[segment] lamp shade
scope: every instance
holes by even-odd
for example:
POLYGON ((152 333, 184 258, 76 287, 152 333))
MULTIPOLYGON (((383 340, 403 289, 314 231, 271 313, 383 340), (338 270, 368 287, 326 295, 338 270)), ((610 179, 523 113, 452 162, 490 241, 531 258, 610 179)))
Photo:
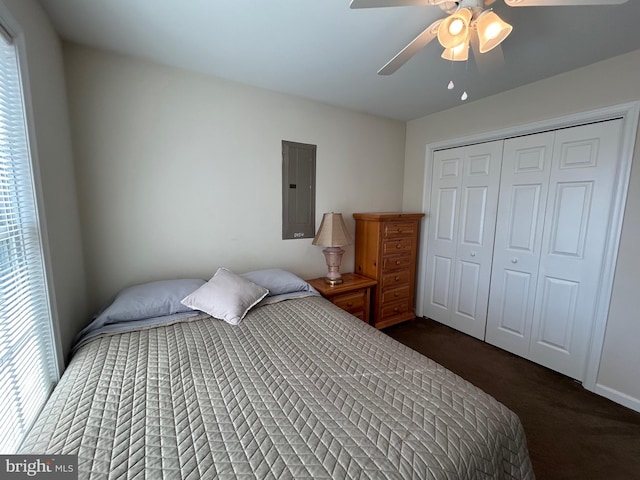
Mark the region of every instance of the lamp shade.
POLYGON ((437 35, 438 40, 443 47, 447 49, 456 47, 465 41, 469 35, 469 27, 473 15, 471 10, 467 8, 462 8, 443 20, 440 24, 437 35))
POLYGON ((441 56, 444 59, 452 61, 464 61, 468 60, 469 40, 469 35, 461 44, 460 44, 452 48, 446 48, 443 52, 441 56))
POLYGON ((328 247, 337 247, 352 244, 352 239, 348 232, 341 213, 335 213, 325 213, 323 216, 320 227, 315 237, 312 242, 313 245, 328 247))
POLYGON ((476 24, 479 41, 479 51, 484 54, 497 46, 510 34, 513 29, 511 25, 505 22, 494 12, 490 10, 485 10, 477 19, 476 24))

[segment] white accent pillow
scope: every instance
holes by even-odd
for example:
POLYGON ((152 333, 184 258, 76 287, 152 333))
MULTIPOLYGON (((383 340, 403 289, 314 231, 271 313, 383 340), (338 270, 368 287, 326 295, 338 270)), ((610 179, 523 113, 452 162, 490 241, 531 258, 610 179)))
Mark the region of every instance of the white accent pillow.
POLYGON ((183 299, 181 303, 188 307, 199 310, 233 325, 239 324, 250 309, 264 298, 270 291, 224 268, 219 268, 213 277, 205 284, 183 299))

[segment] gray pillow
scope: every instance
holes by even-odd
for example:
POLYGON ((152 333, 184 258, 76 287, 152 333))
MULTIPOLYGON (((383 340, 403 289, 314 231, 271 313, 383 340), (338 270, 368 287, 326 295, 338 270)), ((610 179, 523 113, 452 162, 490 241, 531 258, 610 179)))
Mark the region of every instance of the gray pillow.
POLYGON ((314 291, 304 291, 292 292, 279 295, 267 296, 261 301, 256 305, 256 308, 268 305, 277 303, 288 300, 307 297, 314 296, 321 296, 319 292, 314 289, 314 291))
POLYGON ((163 316, 190 311, 191 309, 180 302, 187 295, 206 283, 201 279, 177 279, 158 281, 136 285, 124 289, 117 294, 113 302, 97 316, 96 321, 104 325, 163 316))
POLYGON ((275 268, 270 269, 266 269, 248 272, 241 275, 252 282, 269 290, 268 296, 273 296, 297 292, 317 292, 312 286, 294 274, 285 270, 275 268))
POLYGON ((199 310, 233 325, 239 324, 250 309, 264 298, 270 291, 224 268, 219 268, 215 275, 205 284, 182 300, 183 304, 191 308, 199 310))

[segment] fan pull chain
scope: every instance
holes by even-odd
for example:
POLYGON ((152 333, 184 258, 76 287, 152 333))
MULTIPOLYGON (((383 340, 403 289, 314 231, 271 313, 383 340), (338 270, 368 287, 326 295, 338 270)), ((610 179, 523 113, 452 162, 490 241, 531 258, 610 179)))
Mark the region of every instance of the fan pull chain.
MULTIPOLYGON (((447 86, 447 89, 451 91, 455 88, 455 84, 453 80, 450 80, 447 86)), ((463 92, 460 98, 461 101, 466 101, 468 98, 468 94, 465 89, 463 92)), ((469 63, 467 58, 465 65, 465 70, 468 71, 468 67, 469 63)), ((452 77, 453 75, 453 67, 454 63, 455 62, 451 61, 452 77)))
MULTIPOLYGON (((465 89, 463 92, 460 98, 462 100, 460 101, 465 101, 468 99, 468 95, 465 89)), ((467 60, 465 62, 465 72, 468 73, 469 66, 469 62, 468 57, 467 60)))

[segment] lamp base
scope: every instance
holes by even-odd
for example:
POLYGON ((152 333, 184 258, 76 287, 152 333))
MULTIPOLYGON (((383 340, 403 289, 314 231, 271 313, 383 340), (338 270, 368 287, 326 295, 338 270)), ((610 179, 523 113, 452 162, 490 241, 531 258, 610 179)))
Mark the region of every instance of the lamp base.
POLYGON ((341 247, 328 247, 323 250, 328 268, 328 273, 324 280, 328 285, 337 285, 343 283, 343 281, 339 269, 342 257, 345 252, 341 247))

